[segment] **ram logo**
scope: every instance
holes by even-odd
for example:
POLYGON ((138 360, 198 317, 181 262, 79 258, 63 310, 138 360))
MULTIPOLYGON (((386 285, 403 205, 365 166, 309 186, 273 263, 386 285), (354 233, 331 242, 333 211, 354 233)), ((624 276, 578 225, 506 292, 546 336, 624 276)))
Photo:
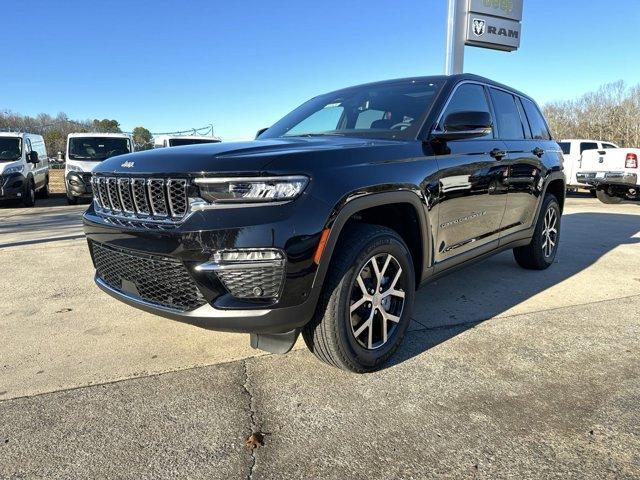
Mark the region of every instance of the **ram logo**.
POLYGON ((122 166, 120 167, 125 168, 133 168, 134 166, 134 162, 130 161, 126 161, 120 165, 122 166))
POLYGON ((473 33, 477 36, 482 36, 485 32, 485 21, 480 19, 473 19, 473 33))

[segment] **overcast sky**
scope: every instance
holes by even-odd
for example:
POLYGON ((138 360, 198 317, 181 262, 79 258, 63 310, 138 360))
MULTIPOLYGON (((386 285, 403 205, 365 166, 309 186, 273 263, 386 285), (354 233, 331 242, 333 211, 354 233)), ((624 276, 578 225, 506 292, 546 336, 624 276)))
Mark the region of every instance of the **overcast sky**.
MULTIPOLYGON (((69 0, 2 2, 0 108, 26 114, 66 112, 73 119, 114 118, 128 131, 141 124, 155 132, 196 128, 213 122, 216 134, 225 139, 251 138, 257 129, 269 125, 308 98, 341 87, 390 78, 437 74, 443 72, 446 0, 414 0, 234 1, 125 1, 93 2, 69 0)), ((573 0, 525 0, 521 47, 515 54, 466 47, 465 71, 484 75, 528 93, 541 102, 575 97, 604 83, 624 79, 628 84, 640 83, 640 0, 595 1, 573 0)))

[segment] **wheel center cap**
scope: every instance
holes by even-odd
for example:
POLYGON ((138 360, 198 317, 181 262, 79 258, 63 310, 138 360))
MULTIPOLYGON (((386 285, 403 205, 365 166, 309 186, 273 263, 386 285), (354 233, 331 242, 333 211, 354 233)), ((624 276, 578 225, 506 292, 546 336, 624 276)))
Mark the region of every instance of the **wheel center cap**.
POLYGON ((381 305, 382 301, 381 295, 379 293, 375 293, 377 294, 374 294, 372 302, 374 306, 374 307, 378 307, 381 305))

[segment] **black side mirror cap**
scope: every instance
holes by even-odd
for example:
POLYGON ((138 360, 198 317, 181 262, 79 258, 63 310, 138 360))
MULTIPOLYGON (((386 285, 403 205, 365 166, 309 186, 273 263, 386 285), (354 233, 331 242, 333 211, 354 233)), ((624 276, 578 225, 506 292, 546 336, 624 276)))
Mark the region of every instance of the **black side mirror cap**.
POLYGON ((463 111, 461 112, 455 112, 450 114, 445 118, 443 131, 434 131, 431 136, 436 139, 449 140, 477 138, 490 134, 493 128, 491 117, 488 112, 474 111, 463 111))
POLYGON ((35 151, 31 151, 27 156, 27 161, 30 163, 34 163, 34 164, 39 162, 38 155, 39 154, 35 151))
POLYGON ((257 131, 255 138, 256 139, 258 139, 262 133, 264 133, 267 129, 268 131, 268 127, 264 128, 261 128, 261 129, 257 131))

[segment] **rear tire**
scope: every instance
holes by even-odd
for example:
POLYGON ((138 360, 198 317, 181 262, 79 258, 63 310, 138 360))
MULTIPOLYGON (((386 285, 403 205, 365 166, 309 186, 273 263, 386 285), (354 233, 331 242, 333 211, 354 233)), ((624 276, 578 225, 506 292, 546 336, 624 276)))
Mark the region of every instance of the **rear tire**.
POLYGON ((596 191, 596 195, 599 201, 600 200, 602 203, 607 204, 618 204, 622 202, 623 200, 622 198, 611 196, 604 190, 599 189, 597 190, 596 191))
POLYGON ((521 247, 513 248, 514 257, 517 263, 522 267, 526 269, 541 270, 548 268, 553 262, 556 256, 560 238, 561 214, 559 205, 557 199, 553 194, 547 193, 544 199, 536 225, 533 237, 528 245, 521 247))
POLYGON ((335 248, 314 317, 303 329, 303 337, 309 349, 323 362, 351 372, 363 373, 378 369, 392 356, 402 341, 411 320, 411 313, 415 292, 415 275, 411 255, 405 243, 397 233, 389 228, 372 225, 355 224, 346 228, 335 248))
POLYGON ((590 195, 594 198, 597 198, 597 193, 596 189, 590 189, 589 191, 590 195))
POLYGON ((27 179, 25 186, 25 190, 23 194, 22 202, 25 207, 33 207, 35 204, 36 193, 35 189, 35 185, 32 179, 27 179))

